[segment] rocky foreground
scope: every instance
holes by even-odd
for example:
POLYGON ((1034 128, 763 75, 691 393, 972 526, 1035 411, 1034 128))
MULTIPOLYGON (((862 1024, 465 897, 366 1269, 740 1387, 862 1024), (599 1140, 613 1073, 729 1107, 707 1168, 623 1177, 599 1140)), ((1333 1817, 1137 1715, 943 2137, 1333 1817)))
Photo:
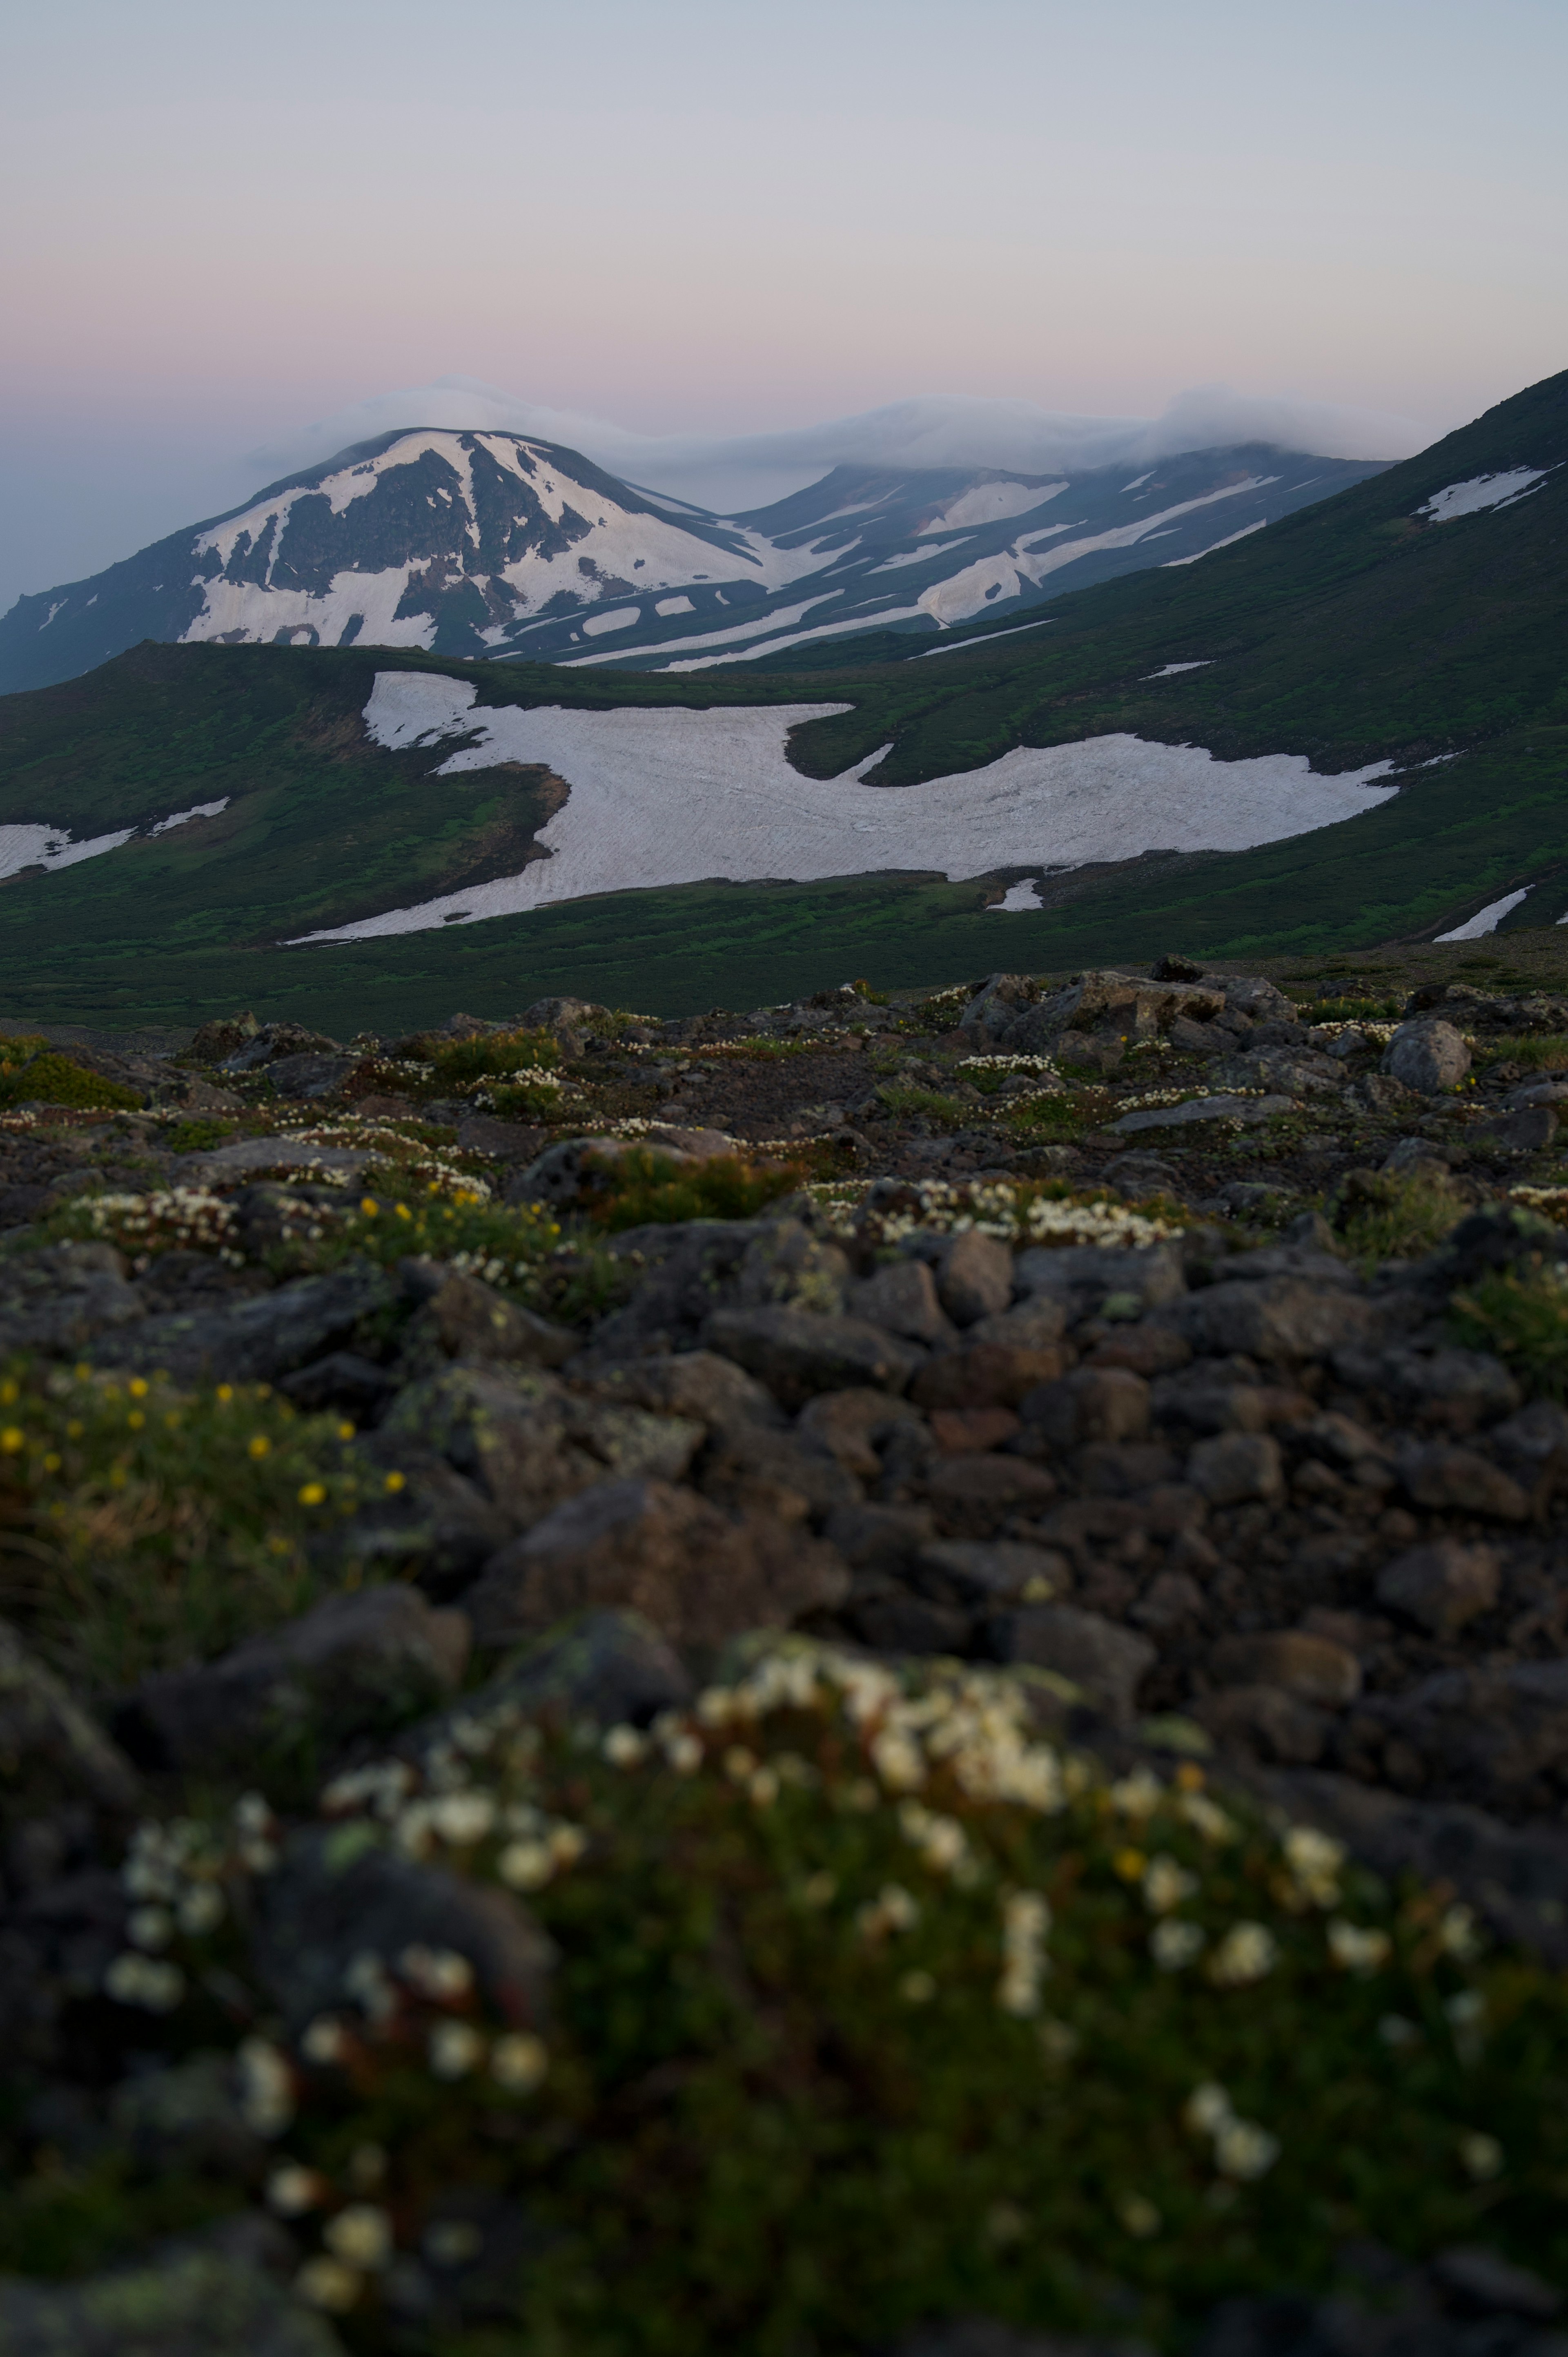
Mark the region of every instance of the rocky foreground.
MULTIPOLYGON (((0 2018, 15 2076, 15 2181, 95 2166, 113 2147, 254 2190, 268 2165, 231 2083, 165 2045, 164 1920, 141 1924, 123 1865, 131 1826, 266 1781, 289 1872, 257 1901, 275 2004, 303 2021, 368 1938, 289 1835, 319 1786, 392 1746, 420 1760, 462 1695, 598 1721, 629 1745, 732 1677, 740 1641, 790 1631, 832 1657, 1015 1673, 1052 1739, 1117 1777, 1176 1778, 1310 1829, 1394 1889, 1408 1875, 1552 1967, 1568 1965, 1568 1194, 1552 1148, 1568 1080, 1568 1002, 1448 990, 1405 1008, 1297 1007, 1267 981, 1165 963, 1153 975, 1089 974, 1058 989, 1010 975, 907 1006, 848 987, 804 1006, 660 1023, 564 1000, 402 1041, 333 1042, 242 1017, 158 1054, 58 1039, 17 1045, 0 1115, 0 1354, 7 1355, 0 1529, 7 1609, 0 1676, 4 1882, 0 2018), (282 1448, 285 1405, 338 1451, 298 1488, 297 1585, 149 1644, 94 1620, 104 1555, 134 1546, 106 1510, 70 1598, 48 1594, 71 1458, 31 1412, 88 1447, 103 1414, 196 1420, 244 1387, 259 1404, 254 1461, 282 1448)), ((0 2351, 433 2348, 429 2280, 368 2326, 319 2273, 296 2298, 287 2204, 276 2201, 78 2281, 0 2284, 0 2351)), ((1208 2357, 1290 2350, 1560 2357, 1556 2292, 1493 2248, 1483 2200, 1463 2241, 1402 2257, 1363 2246, 1352 2268, 1371 2304, 1249 2294, 1184 2327, 1208 2357)), ((442 1941, 483 1975, 526 1913, 467 1924, 413 1869, 361 1900, 378 1953, 442 1941)), ((941 2318, 899 2342, 906 2357, 1039 2357, 1134 2345, 941 2318)))

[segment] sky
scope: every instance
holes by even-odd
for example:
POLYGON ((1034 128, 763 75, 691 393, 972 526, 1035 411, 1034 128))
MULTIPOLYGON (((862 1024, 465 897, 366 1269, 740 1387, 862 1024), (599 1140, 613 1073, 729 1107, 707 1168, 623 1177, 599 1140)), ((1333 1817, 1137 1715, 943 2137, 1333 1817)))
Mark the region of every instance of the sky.
POLYGON ((1284 404, 1401 456, 1566 363, 1568 9, 1555 0, 53 0, 0 23, 0 603, 85 574, 245 495, 386 394, 458 378, 641 442, 779 436, 923 397, 1008 403, 1069 418, 1159 419, 1183 400, 1284 404))

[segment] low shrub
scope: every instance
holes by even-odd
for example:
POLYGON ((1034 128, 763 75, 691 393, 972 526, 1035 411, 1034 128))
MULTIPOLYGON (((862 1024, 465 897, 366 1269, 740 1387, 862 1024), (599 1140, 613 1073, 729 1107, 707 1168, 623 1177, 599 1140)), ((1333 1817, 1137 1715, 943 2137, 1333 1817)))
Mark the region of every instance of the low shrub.
POLYGON ((542 1072, 532 1083, 503 1083, 484 1091, 484 1108, 499 1117, 535 1122, 553 1122, 562 1116, 562 1084, 553 1075, 542 1072))
POLYGON ((1312 1025, 1348 1024, 1393 1021, 1402 1015, 1405 1000, 1395 996, 1383 997, 1338 996, 1302 1000, 1297 1006, 1298 1019, 1312 1025))
POLYGON ((1416 1258, 1435 1248, 1466 1215, 1467 1207, 1444 1177, 1434 1174, 1359 1171, 1349 1174, 1331 1213, 1352 1254, 1368 1269, 1389 1258, 1416 1258))
POLYGON ((1568 1269, 1537 1254, 1522 1270, 1490 1274, 1452 1297, 1451 1317, 1456 1339, 1471 1347, 1493 1352, 1508 1364, 1530 1394, 1563 1401, 1568 1394, 1568 1269))
POLYGON ((142 1095, 78 1064, 68 1056, 47 1047, 22 1061, 0 1061, 0 1107, 33 1101, 81 1110, 140 1110, 142 1095))
POLYGON ((1395 1896, 1323 1835, 1210 1795, 1197 1764, 1115 1779, 1050 1741, 1022 1679, 949 1664, 900 1678, 878 1663, 793 1640, 645 1733, 531 1727, 504 1707, 467 1716, 424 1759, 376 1761, 340 1777, 320 1798, 342 1861, 380 1846, 526 1900, 558 1951, 548 2023, 514 1985, 503 2012, 458 1953, 425 1945, 358 1956, 341 1998, 285 2041, 249 1973, 250 1885, 276 1862, 278 1827, 253 1794, 225 1822, 146 1826, 128 1859, 134 1944, 107 1968, 105 1993, 200 2043, 237 2045, 249 2122, 274 2145, 267 2198, 296 2238, 295 2286, 360 2348, 572 2350, 575 2357, 711 2357, 886 2346, 921 2318, 980 2312, 1014 2323, 1175 2336, 1219 2295, 1325 2281, 1337 2244, 1365 2237, 1413 2255, 1479 2236, 1552 2276, 1568 2263, 1568 1999, 1561 1976, 1483 1950, 1470 1910, 1413 1887, 1395 1896), (411 2300, 425 2325, 396 2342, 389 2310, 411 2300), (486 2321, 463 2313, 466 2269, 486 2321))
POLYGON ((433 1067, 435 1086, 438 1089, 467 1082, 507 1077, 521 1071, 550 1070, 559 1063, 561 1050, 549 1031, 518 1028, 454 1041, 432 1038, 420 1043, 424 1060, 433 1067))
POLYGON ((724 1157, 696 1164, 682 1164, 654 1150, 640 1149, 598 1161, 599 1185, 589 1200, 586 1215, 595 1225, 611 1233, 650 1223, 673 1224, 698 1219, 753 1219, 775 1200, 800 1189, 802 1175, 795 1166, 758 1167, 739 1157, 724 1157))
POLYGON ((1503 1035, 1488 1038, 1482 1044, 1486 1061, 1508 1061, 1530 1070, 1549 1070, 1568 1069, 1568 1035, 1541 1034, 1538 1035, 1503 1035))
POLYGON ((302 1416, 263 1385, 182 1392, 162 1378, 122 1377, 12 1362, 0 1383, 0 1608, 72 1683, 100 1693, 129 1684, 152 1671, 209 1656, 306 1608, 317 1594, 306 1542, 361 1501, 362 1480, 344 1448, 354 1428, 330 1416, 302 1416))
POLYGON ((161 1142, 169 1151, 179 1154, 208 1151, 227 1142, 238 1134, 238 1126, 235 1123, 209 1116, 194 1116, 171 1124, 162 1133, 161 1142))
POLYGON ((882 1084, 876 1091, 877 1097, 889 1113, 904 1118, 920 1118, 957 1126, 972 1118, 972 1109, 952 1095, 925 1086, 890 1082, 882 1084))

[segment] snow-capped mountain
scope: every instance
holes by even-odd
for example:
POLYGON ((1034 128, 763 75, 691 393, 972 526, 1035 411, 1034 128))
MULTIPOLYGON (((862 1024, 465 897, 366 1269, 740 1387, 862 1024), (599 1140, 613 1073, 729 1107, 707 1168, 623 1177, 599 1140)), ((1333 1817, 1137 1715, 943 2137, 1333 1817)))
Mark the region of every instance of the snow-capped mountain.
POLYGON ((0 693, 81 674, 140 640, 322 645, 369 643, 467 655, 683 671, 760 658, 875 629, 932 636, 981 614, 1022 613, 1044 596, 1151 565, 1182 565, 1375 472, 1379 464, 1315 457, 1263 446, 1176 454, 1128 480, 1124 466, 1049 477, 983 468, 834 468, 816 484, 767 508, 727 518, 617 479, 576 452, 512 432, 418 428, 389 433, 272 485, 238 511, 172 535, 89 580, 20 599, 0 623, 0 693))

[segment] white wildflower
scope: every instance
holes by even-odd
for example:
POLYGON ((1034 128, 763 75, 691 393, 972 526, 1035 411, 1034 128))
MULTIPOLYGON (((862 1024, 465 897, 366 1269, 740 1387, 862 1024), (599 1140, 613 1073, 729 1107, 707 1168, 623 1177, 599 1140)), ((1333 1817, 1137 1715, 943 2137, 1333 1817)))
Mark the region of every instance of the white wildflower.
POLYGON ((449 2081, 459 2079, 473 2070, 484 2056, 484 2040, 469 2023, 456 2020, 445 2020, 435 2024, 431 2032, 427 2052, 431 2070, 436 2077, 449 2081))
POLYGON ((1156 1924, 1150 1937, 1150 1952, 1157 1966, 1164 1971, 1179 1971, 1194 1962, 1206 1945, 1206 1934, 1200 1926, 1184 1919, 1168 1917, 1156 1924))
POLYGON ((363 2276, 342 2261, 322 2253, 312 2256, 302 2266, 295 2278, 295 2289, 306 2303, 330 2313, 346 2313, 357 2304, 363 2288, 363 2276))
POLYGON ((1391 1952, 1392 1942, 1385 1931, 1359 1927, 1341 1919, 1333 1919, 1326 1927, 1326 1941, 1333 1962, 1342 1969, 1363 1975, 1372 1972, 1386 1963, 1391 1952))
POLYGON ((509 2093, 523 2094, 532 2092, 548 2076, 549 2056, 542 2040, 530 2033, 507 2033, 497 2040, 491 2051, 489 2068, 492 2078, 509 2093))
POLYGON ((236 2052, 241 2110, 247 2125, 260 2136, 278 2136, 292 2123, 295 2108, 293 2073, 286 2057, 272 2042, 254 2035, 242 2040, 236 2052))
POLYGON ((1218 1987, 1236 1987, 1251 1985, 1267 1975, 1278 1960, 1278 1948, 1273 1933, 1262 1923, 1245 1921, 1233 1924, 1209 1959, 1208 1976, 1218 1987))
POLYGON ((1199 1888, 1198 1878, 1167 1854, 1159 1853, 1151 1858, 1143 1877, 1142 1887, 1144 1902, 1152 1913, 1165 1914, 1197 1893, 1199 1888))
POLYGON ((328 2222, 323 2229, 323 2240, 334 2255, 346 2265, 366 2273, 384 2269, 392 2257, 394 2248, 392 2222, 386 2211, 376 2204, 363 2202, 349 2204, 328 2222))

